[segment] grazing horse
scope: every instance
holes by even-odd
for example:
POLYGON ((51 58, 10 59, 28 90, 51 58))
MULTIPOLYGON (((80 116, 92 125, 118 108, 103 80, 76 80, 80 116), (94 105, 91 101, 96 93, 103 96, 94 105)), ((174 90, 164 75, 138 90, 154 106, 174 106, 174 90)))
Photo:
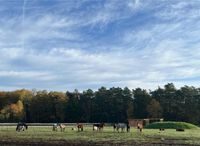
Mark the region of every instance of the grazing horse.
POLYGON ((121 130, 122 133, 126 127, 127 132, 131 131, 130 130, 130 128, 129 124, 123 123, 117 123, 119 124, 114 124, 113 127, 115 132, 115 129, 118 133, 120 128, 121 130))
POLYGON ((21 132, 19 131, 24 131, 26 129, 27 130, 28 129, 28 125, 25 123, 21 123, 21 122, 17 124, 16 131, 21 132))
POLYGON ((77 123, 77 126, 78 132, 81 131, 83 131, 83 124, 77 123))
POLYGON ((60 124, 57 125, 60 127, 62 133, 63 132, 65 131, 65 129, 66 126, 65 125, 60 123, 60 124))
POLYGON ((54 123, 53 126, 52 132, 53 131, 57 131, 57 130, 59 126, 59 124, 58 123, 54 123))
POLYGON ((97 129, 98 131, 103 130, 103 129, 105 125, 104 123, 95 123, 97 124, 93 124, 93 131, 97 129))

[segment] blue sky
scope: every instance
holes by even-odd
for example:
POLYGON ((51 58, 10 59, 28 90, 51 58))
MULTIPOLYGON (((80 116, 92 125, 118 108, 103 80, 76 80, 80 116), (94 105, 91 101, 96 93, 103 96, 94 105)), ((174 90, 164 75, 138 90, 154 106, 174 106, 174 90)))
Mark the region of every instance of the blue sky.
POLYGON ((134 88, 139 87, 147 89, 154 89, 167 83, 172 82, 178 87, 185 85, 199 86, 200 74, 200 0, 0 0, 0 86, 0 90, 12 90, 24 88, 29 89, 40 89, 64 91, 77 89, 84 90, 89 88, 93 89, 97 89, 102 86, 110 87, 115 86, 134 88))

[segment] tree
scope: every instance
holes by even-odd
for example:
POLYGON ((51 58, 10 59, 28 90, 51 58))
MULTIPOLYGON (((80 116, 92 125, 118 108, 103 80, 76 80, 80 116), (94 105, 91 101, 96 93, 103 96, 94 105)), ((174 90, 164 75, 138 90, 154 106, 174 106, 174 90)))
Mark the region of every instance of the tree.
POLYGON ((87 90, 82 92, 84 93, 80 94, 79 106, 80 110, 80 117, 81 115, 80 120, 82 122, 89 122, 91 121, 92 105, 92 98, 94 98, 94 92, 90 89, 87 90))
POLYGON ((76 90, 72 93, 67 91, 66 95, 69 99, 66 106, 66 116, 65 120, 68 122, 80 122, 81 113, 79 104, 80 96, 80 92, 79 94, 78 90, 76 90))
POLYGON ((153 118, 161 118, 162 116, 162 109, 159 102, 154 99, 152 99, 150 103, 147 107, 148 115, 148 117, 153 118))
POLYGON ((134 104, 134 117, 137 118, 146 118, 148 115, 147 107, 149 104, 151 100, 151 96, 149 94, 146 90, 142 90, 141 88, 135 88, 137 89, 133 90, 134 100, 133 98, 134 102, 133 100, 134 104))
POLYGON ((23 119, 23 113, 24 115, 23 111, 23 107, 24 109, 22 101, 19 100, 15 105, 14 103, 6 106, 1 110, 1 114, 5 116, 2 117, 6 118, 3 120, 9 120, 7 121, 13 122, 18 121, 23 119))
POLYGON ((48 92, 44 90, 42 91, 38 91, 36 95, 35 95, 31 101, 30 107, 31 121, 34 122, 58 122, 56 121, 55 120, 54 114, 53 112, 54 106, 52 100, 49 98, 48 93, 48 92))
POLYGON ((54 120, 55 121, 64 122, 65 118, 65 112, 66 104, 68 99, 66 95, 64 93, 60 92, 50 92, 48 95, 49 99, 52 103, 52 117, 54 120))
POLYGON ((174 83, 169 83, 164 86, 164 89, 161 89, 160 87, 156 90, 152 92, 151 91, 152 98, 156 99, 160 104, 163 110, 163 115, 164 119, 169 120, 175 120, 177 116, 176 114, 177 114, 176 108, 178 107, 177 104, 178 99, 177 92, 177 91, 174 85, 172 84, 174 83))

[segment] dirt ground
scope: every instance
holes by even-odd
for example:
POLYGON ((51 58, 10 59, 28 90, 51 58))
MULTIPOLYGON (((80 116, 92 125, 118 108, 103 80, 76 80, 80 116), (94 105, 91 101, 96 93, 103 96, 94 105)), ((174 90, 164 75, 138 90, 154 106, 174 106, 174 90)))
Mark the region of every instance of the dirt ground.
POLYGON ((135 141, 129 141, 125 143, 126 142, 120 143, 116 143, 112 141, 101 142, 85 141, 69 141, 63 140, 55 141, 32 141, 8 140, 10 139, 2 140, 1 138, 0 142, 0 146, 200 146, 200 145, 193 145, 177 143, 174 141, 165 141, 161 142, 151 143, 142 142, 138 143, 135 141))

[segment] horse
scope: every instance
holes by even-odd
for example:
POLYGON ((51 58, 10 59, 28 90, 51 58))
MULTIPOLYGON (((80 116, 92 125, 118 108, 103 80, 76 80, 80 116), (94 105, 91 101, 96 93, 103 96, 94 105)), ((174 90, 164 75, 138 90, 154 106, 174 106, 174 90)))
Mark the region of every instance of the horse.
POLYGON ((143 125, 138 123, 137 124, 137 128, 141 133, 143 129, 143 125))
POLYGON ((120 128, 122 133, 126 127, 127 132, 131 131, 130 130, 130 127, 128 123, 118 123, 113 125, 114 131, 116 130, 118 133, 120 128))
POLYGON ((95 123, 97 124, 93 124, 93 131, 97 129, 98 131, 103 130, 103 129, 105 125, 104 123, 95 123))
POLYGON ((59 124, 58 123, 54 123, 53 126, 52 131, 57 131, 57 130, 59 126, 59 124))
POLYGON ((65 131, 65 129, 66 126, 65 125, 60 123, 60 124, 57 125, 60 127, 62 133, 63 132, 65 131))
POLYGON ((77 123, 77 126, 78 132, 81 131, 83 131, 83 124, 77 123))
POLYGON ((25 128, 27 130, 28 129, 28 125, 25 123, 21 123, 21 122, 17 124, 16 131, 19 132, 21 131, 25 131, 25 128))

